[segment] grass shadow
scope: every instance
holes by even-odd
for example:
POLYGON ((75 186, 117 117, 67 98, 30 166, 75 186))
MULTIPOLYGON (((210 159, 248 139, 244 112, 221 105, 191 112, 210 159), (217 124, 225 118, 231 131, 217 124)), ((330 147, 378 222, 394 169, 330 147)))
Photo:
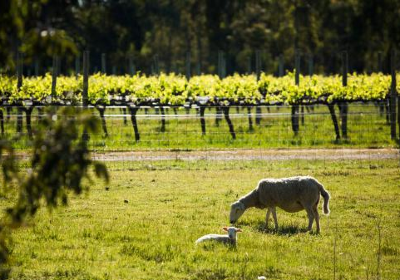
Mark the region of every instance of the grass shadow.
MULTIPOLYGON (((269 223, 269 225, 267 229, 264 221, 260 221, 254 224, 254 223, 249 222, 245 221, 245 222, 241 223, 241 226, 248 226, 254 230, 254 231, 265 234, 273 234, 283 236, 291 236, 309 232, 307 230, 308 229, 300 227, 296 225, 280 225, 276 231, 273 224, 274 223, 269 223)), ((309 233, 313 235, 317 235, 318 234, 313 231, 310 232, 309 233)))
POLYGON ((211 240, 209 241, 198 244, 198 247, 206 251, 214 251, 216 248, 221 247, 221 248, 224 247, 228 249, 230 251, 237 251, 237 249, 236 244, 232 244, 219 242, 211 240))

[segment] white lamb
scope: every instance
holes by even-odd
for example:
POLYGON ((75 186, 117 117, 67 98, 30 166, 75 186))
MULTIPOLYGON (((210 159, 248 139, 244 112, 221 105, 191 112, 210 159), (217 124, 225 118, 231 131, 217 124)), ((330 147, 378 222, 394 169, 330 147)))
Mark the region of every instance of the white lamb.
POLYGON ((237 241, 237 232, 242 232, 242 230, 238 228, 232 227, 226 227, 222 228, 229 233, 227 235, 213 234, 208 234, 203 236, 196 241, 196 244, 201 243, 207 241, 214 241, 218 242, 235 246, 237 241))
POLYGON ((268 220, 272 211, 276 231, 278 228, 278 223, 276 213, 276 206, 288 212, 297 212, 305 209, 308 216, 309 222, 307 231, 311 231, 314 219, 315 219, 318 233, 320 232, 319 215, 317 208, 321 194, 324 199, 323 209, 326 215, 330 213, 329 206, 329 201, 330 195, 316 179, 309 176, 294 177, 278 179, 264 179, 259 182, 257 188, 252 191, 231 205, 230 218, 230 222, 233 224, 241 217, 245 210, 251 207, 255 207, 261 209, 268 208, 266 216, 266 226, 268 229, 268 220))

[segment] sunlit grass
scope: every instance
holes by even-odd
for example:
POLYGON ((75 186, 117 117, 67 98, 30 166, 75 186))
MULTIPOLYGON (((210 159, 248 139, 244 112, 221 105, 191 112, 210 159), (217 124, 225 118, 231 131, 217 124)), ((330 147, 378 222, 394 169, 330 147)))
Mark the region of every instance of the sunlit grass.
POLYGON ((30 226, 17 231, 12 258, 12 279, 255 279, 262 274, 269 279, 333 279, 334 272, 337 279, 389 279, 400 279, 400 245, 400 204, 398 200, 400 193, 400 174, 397 160, 373 161, 326 161, 278 161, 274 162, 252 161, 213 162, 209 161, 188 162, 184 161, 142 162, 132 163, 128 170, 123 163, 113 163, 111 167, 112 180, 108 190, 102 184, 92 184, 89 195, 72 199, 68 208, 60 208, 51 214, 42 210, 30 226), (321 216, 321 235, 316 235, 303 232, 307 225, 306 212, 291 214, 278 210, 280 229, 276 232, 264 228, 265 211, 250 209, 237 224, 245 231, 238 238, 238 247, 234 249, 218 244, 195 246, 194 241, 205 233, 222 233, 221 227, 228 224, 229 204, 255 187, 259 179, 267 177, 283 177, 302 174, 315 176, 331 193, 331 216, 321 216))

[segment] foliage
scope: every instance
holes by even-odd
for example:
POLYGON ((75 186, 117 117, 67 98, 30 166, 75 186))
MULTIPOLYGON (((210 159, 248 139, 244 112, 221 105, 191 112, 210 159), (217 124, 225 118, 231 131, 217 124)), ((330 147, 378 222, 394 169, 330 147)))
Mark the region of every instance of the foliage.
MULTIPOLYGON (((346 101, 373 101, 384 100, 388 95, 390 87, 390 76, 379 73, 369 75, 363 74, 351 74, 348 78, 348 86, 343 87, 340 75, 324 76, 320 75, 308 76, 300 76, 300 86, 295 85, 293 73, 280 78, 262 73, 259 82, 254 75, 241 75, 237 74, 221 79, 215 75, 207 75, 195 76, 188 81, 185 77, 173 74, 168 75, 163 73, 158 76, 137 75, 133 76, 110 76, 98 73, 89 77, 89 103, 94 104, 108 105, 112 102, 142 104, 181 105, 188 103, 196 103, 213 105, 222 102, 237 104, 272 104, 281 103, 285 104, 346 101)), ((23 87, 18 91, 15 85, 15 79, 0 75, 0 95, 11 103, 29 100, 44 104, 49 103, 77 103, 82 101, 82 77, 62 76, 58 78, 55 95, 51 98, 51 76, 48 74, 43 77, 33 77, 24 79, 23 87)))
MULTIPOLYGON (((57 111, 49 112, 46 118, 42 120, 40 129, 37 130, 32 144, 33 149, 27 173, 21 172, 17 166, 18 161, 15 156, 11 144, 5 140, 0 141, 0 157, 2 169, 3 195, 16 192, 15 204, 7 209, 7 215, 1 222, 1 236, 10 228, 19 227, 28 218, 34 216, 42 205, 52 209, 60 205, 67 205, 69 193, 80 194, 88 189, 83 183, 84 178, 91 180, 88 169, 92 167, 95 175, 108 181, 109 177, 106 167, 102 164, 91 160, 86 141, 81 137, 82 133, 95 133, 98 127, 96 117, 87 116, 69 108, 57 111), (62 115, 63 119, 58 119, 58 114, 62 115)), ((6 262, 8 246, 2 243, 0 254, 2 266, 6 262)), ((3 236, 2 242, 7 239, 3 236)))
POLYGON ((399 24, 400 5, 398 0, 372 1, 321 0, 317 1, 282 0, 253 0, 249 1, 235 0, 176 0, 148 1, 134 0, 112 1, 78 0, 2 0, 0 4, 0 62, 2 71, 14 69, 15 51, 24 51, 26 64, 31 66, 35 59, 40 59, 43 67, 54 54, 64 57, 70 71, 75 57, 85 49, 90 50, 92 57, 92 65, 100 69, 100 57, 102 53, 107 53, 108 73, 114 65, 119 73, 126 72, 127 55, 134 55, 137 68, 150 74, 151 62, 156 54, 159 59, 161 68, 167 72, 174 71, 183 72, 186 51, 192 51, 192 65, 199 66, 199 72, 216 73, 216 54, 220 49, 228 54, 228 73, 247 71, 254 66, 254 50, 263 50, 262 58, 264 66, 273 71, 277 69, 277 56, 284 54, 286 69, 291 69, 295 49, 301 49, 304 55, 313 54, 318 66, 315 70, 321 73, 337 73, 340 69, 340 59, 338 52, 346 48, 351 54, 351 64, 355 71, 388 71, 390 50, 400 46, 399 24), (378 52, 382 52, 382 61, 378 63, 378 52))

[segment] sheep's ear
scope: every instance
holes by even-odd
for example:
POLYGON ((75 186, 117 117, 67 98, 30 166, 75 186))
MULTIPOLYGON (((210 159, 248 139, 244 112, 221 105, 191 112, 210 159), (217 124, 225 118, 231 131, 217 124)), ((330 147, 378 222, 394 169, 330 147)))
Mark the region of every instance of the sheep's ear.
POLYGON ((223 230, 228 231, 228 228, 227 227, 223 227, 223 230))
POLYGON ((238 228, 237 227, 236 232, 243 232, 242 229, 238 228))

